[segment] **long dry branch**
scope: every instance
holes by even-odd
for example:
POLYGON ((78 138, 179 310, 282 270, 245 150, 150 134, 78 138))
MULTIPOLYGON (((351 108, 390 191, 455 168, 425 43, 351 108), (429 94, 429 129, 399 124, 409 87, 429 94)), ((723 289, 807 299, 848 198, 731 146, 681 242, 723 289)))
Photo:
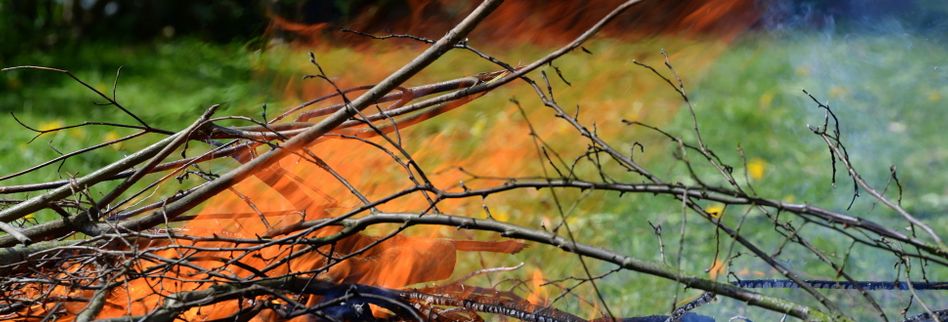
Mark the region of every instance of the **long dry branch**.
MULTIPOLYGON (((202 136, 192 134, 191 139, 204 141, 212 138, 267 139, 283 139, 291 137, 316 124, 308 121, 314 117, 327 115, 342 109, 345 104, 338 104, 304 113, 295 122, 273 123, 294 112, 330 98, 338 97, 339 93, 323 96, 293 107, 287 112, 263 125, 225 127, 210 123, 210 129, 202 136)), ((490 72, 467 77, 407 88, 401 91, 385 95, 378 103, 422 97, 436 93, 461 89, 492 79, 501 72, 490 72)), ((148 173, 152 173, 177 169, 187 165, 209 161, 231 156, 240 151, 259 146, 261 142, 240 142, 236 144, 222 144, 208 153, 194 157, 165 162, 153 167, 145 169, 148 173)), ((0 186, 0 194, 11 194, 45 190, 58 188, 69 184, 70 180, 58 180, 48 182, 17 185, 0 186)), ((140 136, 147 132, 139 132, 118 140, 95 145, 91 147, 74 151, 21 171, 9 174, 0 179, 16 177, 73 156, 87 152, 106 145, 140 136)), ((367 121, 381 120, 388 117, 426 110, 437 104, 426 104, 422 103, 399 108, 383 113, 376 113, 365 117, 367 121)), ((111 176, 107 180, 125 179, 135 173, 136 169, 129 169, 111 176)), ((340 128, 354 127, 365 123, 350 121, 344 123, 340 128)), ((397 122, 404 128, 410 120, 397 122)), ((355 87, 364 90, 366 86, 355 87)), ((351 91, 345 90, 341 93, 347 93, 351 91)))
POLYGON ((245 164, 207 183, 188 195, 169 204, 152 214, 120 223, 119 226, 124 229, 138 230, 159 224, 168 218, 173 218, 201 203, 208 197, 216 194, 244 179, 253 173, 273 163, 308 145, 313 141, 327 133, 354 116, 360 111, 379 99, 442 55, 462 39, 502 1, 486 0, 447 34, 417 57, 351 102, 347 107, 334 113, 302 133, 285 142, 279 147, 257 157, 245 164))
POLYGON ((660 264, 645 261, 586 244, 576 242, 547 231, 536 230, 488 219, 481 219, 459 216, 432 214, 400 213, 378 213, 355 219, 338 220, 334 219, 313 220, 293 227, 297 229, 303 229, 316 226, 337 225, 345 227, 341 232, 331 237, 323 238, 326 242, 354 234, 373 225, 386 224, 400 224, 405 226, 422 225, 431 225, 450 226, 470 230, 491 231, 499 233, 504 237, 536 242, 556 247, 564 251, 594 258, 620 266, 627 269, 672 280, 692 288, 696 288, 734 298, 746 303, 782 313, 788 313, 796 317, 810 321, 830 321, 829 316, 815 309, 784 300, 763 295, 728 284, 680 274, 677 269, 660 264))

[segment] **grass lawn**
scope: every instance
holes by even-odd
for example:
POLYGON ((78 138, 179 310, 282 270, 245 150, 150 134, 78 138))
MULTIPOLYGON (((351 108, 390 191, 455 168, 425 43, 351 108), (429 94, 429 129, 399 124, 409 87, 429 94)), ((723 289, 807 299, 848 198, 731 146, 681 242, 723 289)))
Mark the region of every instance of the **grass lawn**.
MULTIPOLYGON (((903 190, 902 204, 944 236, 948 231, 948 146, 943 139, 948 91, 947 50, 919 39, 856 37, 834 42, 815 35, 781 39, 754 35, 729 45, 718 41, 658 38, 636 43, 600 40, 587 46, 593 54, 572 53, 556 63, 571 86, 553 76, 558 101, 565 107, 580 106, 580 119, 588 124, 596 123, 602 135, 627 152, 638 141, 647 147, 639 159, 669 181, 686 181, 684 169, 670 155, 675 146, 645 129, 622 126, 621 119, 636 120, 666 127, 671 132, 691 139, 691 118, 674 92, 653 75, 632 63, 633 58, 661 67, 660 48, 666 48, 691 93, 705 142, 740 173, 746 170, 759 194, 772 198, 814 204, 843 212, 851 200, 851 184, 842 172, 835 187, 831 184, 829 155, 821 140, 805 126, 822 124, 823 114, 800 90, 804 89, 831 104, 841 121, 842 134, 857 168, 867 180, 881 189, 888 183, 890 165, 897 167, 903 190), (742 147, 749 163, 745 168, 736 147, 742 147)), ((117 69, 122 66, 117 99, 155 127, 176 130, 187 125, 211 104, 224 104, 223 114, 246 115, 260 118, 265 104, 269 115, 331 89, 315 80, 302 80, 302 75, 313 72, 305 51, 278 47, 259 52, 240 45, 210 45, 187 40, 127 47, 108 44, 91 44, 63 52, 23 54, 4 63, 8 66, 25 64, 67 68, 100 91, 111 93, 117 69)), ((517 85, 490 94, 469 105, 426 122, 406 132, 407 149, 419 154, 422 165, 435 169, 458 165, 479 173, 494 175, 541 175, 523 117, 509 98, 517 98, 543 138, 569 158, 586 148, 563 122, 551 117, 525 85, 517 85)), ((134 120, 111 107, 94 105, 101 100, 61 74, 22 70, 0 74, 0 122, 4 135, 0 143, 0 173, 10 173, 69 151, 132 133, 128 130, 88 126, 45 135, 28 144, 34 134, 19 126, 8 113, 35 128, 48 129, 89 120, 130 123, 134 120)), ((560 197, 575 208, 568 219, 580 240, 648 260, 674 263, 682 217, 678 203, 664 198, 564 191, 560 197), (665 259, 658 251, 658 241, 648 222, 664 227, 665 259)), ((339 48, 314 50, 322 66, 343 87, 378 80, 419 52, 417 47, 383 44, 361 49, 339 48)), ((675 291, 673 284, 630 273, 610 275, 602 286, 615 314, 626 316, 663 313, 670 307, 675 291)), ((527 279, 539 267, 548 280, 580 275, 576 259, 547 248, 532 247, 518 255, 503 258, 466 254, 456 273, 460 276, 480 267, 528 263, 518 274, 527 279)), ((802 234, 847 267, 857 279, 894 279, 894 260, 856 247, 851 258, 844 258, 848 243, 810 226, 802 234)), ((144 143, 127 143, 75 158, 27 176, 1 181, 2 186, 82 175, 140 147, 144 143)), ((550 197, 547 191, 528 195, 503 195, 488 201, 497 216, 526 226, 559 220, 550 204, 536 200, 550 197)), ((682 268, 694 275, 706 276, 715 250, 714 231, 693 216, 687 221, 682 268)), ((417 85, 496 69, 463 53, 451 53, 413 80, 417 85)), ((734 225, 746 213, 744 233, 770 250, 781 242, 765 215, 748 209, 726 209, 725 221, 734 225)), ((698 310, 725 320, 740 313, 759 321, 776 320, 779 316, 755 310, 745 312, 743 304, 724 301, 698 310)), ((801 260, 804 250, 790 247, 783 254, 787 265, 812 273, 807 278, 833 279, 834 272, 827 264, 801 260)), ((888 224, 901 223, 896 214, 883 209, 863 193, 848 213, 888 224)), ((743 278, 781 278, 764 264, 744 254, 728 269, 743 278)), ((541 48, 486 49, 513 63, 526 63, 545 53, 541 48)), ((852 292, 826 292, 845 306, 866 307, 852 292)), ((896 313, 909 297, 901 295, 882 295, 883 306, 896 313)), ((948 308, 944 295, 922 294, 933 308, 948 308)), ((932 280, 948 280, 948 271, 938 269, 927 272, 932 280)), ((481 216, 478 202, 457 208, 481 216)), ((779 290, 774 295, 786 294, 808 301, 802 292, 779 290)), ((579 300, 563 299, 565 307, 579 306, 579 300)), ((35 219, 48 221, 54 214, 38 213, 35 219)), ((593 265, 601 273, 611 267, 593 265)), ((635 180, 624 173, 616 177, 635 180)), ((887 195, 896 196, 891 186, 887 195)))

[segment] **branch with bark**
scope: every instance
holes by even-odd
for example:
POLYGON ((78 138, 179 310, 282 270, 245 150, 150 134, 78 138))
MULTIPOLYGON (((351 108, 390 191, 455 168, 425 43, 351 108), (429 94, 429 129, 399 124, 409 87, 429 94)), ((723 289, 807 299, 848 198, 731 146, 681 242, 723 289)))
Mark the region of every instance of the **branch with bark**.
MULTIPOLYGON (((92 87, 66 69, 27 65, 8 68, 65 74, 138 122, 136 134, 75 151, 2 177, 0 181, 27 176, 37 170, 118 142, 164 137, 89 174, 64 180, 0 186, 0 194, 9 195, 0 217, 0 318, 25 320, 68 317, 80 320, 138 321, 288 319, 305 316, 319 320, 482 321, 482 315, 498 315, 528 321, 586 321, 581 313, 601 322, 618 320, 601 285, 607 277, 625 272, 675 283, 675 299, 664 315, 624 318, 630 321, 707 319, 690 311, 720 296, 806 321, 852 321, 851 311, 826 293, 831 289, 858 289, 862 300, 881 320, 893 320, 872 291, 911 291, 909 304, 918 303, 925 312, 904 320, 936 320, 945 313, 923 301, 917 291, 944 290, 944 281, 929 281, 926 271, 948 267, 948 251, 935 230, 870 185, 854 168, 839 133, 839 121, 827 105, 810 96, 827 115, 823 126, 810 129, 829 147, 835 177, 837 160, 853 180, 855 195, 864 190, 910 225, 909 234, 847 211, 761 196, 704 142, 691 98, 666 54, 663 71, 641 62, 635 62, 674 90, 692 117, 694 140, 687 140, 656 126, 625 120, 616 125, 646 129, 671 143, 676 162, 689 171, 686 177, 667 176, 634 158, 637 142, 628 154, 599 132, 599 124, 587 125, 557 102, 545 65, 570 86, 555 61, 589 41, 596 33, 639 1, 625 1, 571 42, 519 68, 472 46, 465 37, 502 2, 486 0, 437 41, 409 35, 366 36, 378 39, 409 39, 429 46, 420 55, 376 84, 341 89, 325 72, 313 53, 309 59, 318 73, 306 76, 326 83, 334 92, 288 108, 274 119, 216 115, 216 104, 179 132, 153 128, 115 98, 92 87), (448 185, 431 179, 435 171, 408 150, 401 131, 460 107, 517 80, 529 86, 547 113, 565 124, 582 153, 564 157, 537 131, 520 101, 511 100, 522 113, 537 155, 542 176, 490 177, 459 168, 466 180, 448 185), (649 223, 659 241, 660 263, 580 240, 569 219, 568 193, 631 194, 675 202, 682 217, 676 264, 667 263, 662 226, 649 223), (529 244, 574 255, 583 273, 563 280, 548 280, 532 287, 560 287, 561 293, 550 302, 525 295, 529 282, 515 279, 509 289, 447 281, 455 271, 458 252, 489 252, 503 257, 522 251, 529 244), (730 249, 715 248, 714 265, 747 254, 781 275, 780 279, 751 281, 701 277, 681 265, 688 218, 697 219, 715 232, 715 245, 730 241, 730 249), (900 260, 899 281, 861 281, 800 231, 813 226, 875 253, 900 260), (405 86, 416 74, 454 48, 498 66, 498 70, 425 85, 405 86), (534 209, 535 217, 560 218, 554 226, 527 227, 493 217, 486 199, 529 192, 549 193, 546 207, 534 209), (327 160, 327 153, 356 149, 382 155, 386 162, 357 170, 384 178, 381 168, 396 169, 398 182, 381 194, 359 183, 354 173, 327 160), (837 275, 812 280, 813 272, 787 264, 783 251, 789 244, 803 249, 803 258, 837 275), (779 242, 777 248, 748 231, 744 220, 751 211, 762 214, 779 242), (491 241, 418 237, 408 232, 417 227, 445 227, 491 241), (263 210, 258 205, 271 201, 261 194, 243 193, 250 184, 261 187, 291 207, 279 211, 263 210), (737 223, 703 207, 710 202, 747 210, 737 223), (487 216, 442 211, 455 202, 479 202, 487 216), (754 290, 761 287, 801 288, 808 298, 781 297, 754 290), (568 296, 593 309, 572 313, 556 306, 568 296), (225 194, 232 197, 222 213, 198 207, 225 194), (36 211, 54 212, 60 218, 37 224, 23 219, 36 211), (313 182, 287 163, 305 164, 305 171, 319 172, 327 182, 313 182), (678 293, 686 288, 703 291, 695 300, 679 301, 678 293), (205 169, 228 161, 232 168, 217 174, 205 169), (174 179, 182 183, 173 192, 158 193, 174 179), (334 194, 322 194, 319 185, 340 186, 334 194), (214 226, 226 222, 242 227, 236 231, 214 226), (109 187, 105 194, 92 194, 94 188, 109 187), (592 295, 579 295, 578 288, 589 288, 592 295), (327 144, 341 151, 319 150, 327 144), (416 287, 439 280, 440 285, 416 287)), ((503 274, 513 269, 486 269, 479 274, 503 274)))

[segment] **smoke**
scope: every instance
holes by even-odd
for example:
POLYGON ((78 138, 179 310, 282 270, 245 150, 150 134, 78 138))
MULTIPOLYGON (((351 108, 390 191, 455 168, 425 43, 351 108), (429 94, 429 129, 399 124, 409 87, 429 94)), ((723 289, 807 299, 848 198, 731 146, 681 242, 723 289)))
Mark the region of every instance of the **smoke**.
MULTIPOLYGON (((948 74, 944 57, 948 47, 948 2, 920 0, 901 1, 897 0, 863 0, 813 1, 775 1, 762 3, 761 32, 778 44, 786 45, 788 51, 780 59, 785 59, 794 73, 783 80, 783 91, 795 98, 796 115, 805 116, 807 124, 822 124, 823 114, 800 90, 805 88, 822 100, 829 103, 840 118, 844 142, 849 148, 858 170, 874 185, 882 189, 889 180, 889 166, 896 166, 903 181, 908 182, 905 193, 906 206, 926 217, 942 214, 948 209, 948 191, 944 191, 948 178, 941 170, 948 164, 947 147, 936 135, 945 124, 945 98, 948 93, 948 74)), ((848 203, 850 197, 841 192, 837 201, 848 203)), ((868 197, 860 199, 868 206, 868 197)))
MULTIPOLYGON (((801 91, 805 89, 830 106, 839 118, 843 140, 856 168, 868 182, 894 200, 900 199, 897 186, 890 179, 890 166, 895 166, 903 191, 901 205, 943 235, 948 232, 948 172, 948 141, 943 140, 948 100, 948 2, 922 1, 760 1, 761 19, 752 32, 743 34, 715 63, 691 92, 706 143, 741 169, 741 159, 735 148, 740 143, 748 159, 761 158, 767 166, 762 180, 752 180, 757 191, 766 196, 798 203, 816 204, 882 223, 901 230, 908 225, 895 213, 886 209, 863 191, 851 209, 852 183, 839 163, 835 187, 830 184, 830 158, 825 143, 806 127, 823 125, 824 112, 801 91)), ((847 272, 858 279, 890 280, 905 272, 879 268, 896 262, 892 256, 857 248, 846 264, 847 272)), ((800 233, 805 238, 818 241, 822 248, 838 255, 846 253, 850 244, 811 226, 800 233)), ((768 266, 749 257, 733 261, 732 266, 741 278, 776 275, 768 266)), ((818 267, 804 249, 788 247, 778 259, 793 269, 809 270, 818 267)), ((714 310, 718 319, 744 313, 742 303, 724 300, 714 310)), ((874 293, 885 308, 904 307, 908 297, 900 293, 874 293)), ((678 135, 691 131, 689 114, 680 112, 673 127, 678 135)), ((777 248, 771 231, 755 234, 749 230, 746 234, 768 247, 777 248)), ((827 292, 835 300, 856 307, 865 304, 845 293, 827 292)), ((921 298, 935 308, 948 305, 937 293, 920 293, 921 298)), ((781 317, 755 312, 749 313, 753 320, 777 320, 781 317)), ((794 297, 796 293, 773 290, 766 294, 794 297)), ((944 273, 928 271, 932 280, 944 280, 944 273)))
POLYGON ((929 38, 945 38, 944 32, 948 24, 948 2, 933 0, 806 0, 804 1, 761 1, 759 6, 763 11, 761 22, 763 28, 770 31, 787 31, 791 32, 808 31, 830 32, 846 34, 859 33, 871 33, 886 35, 896 32, 903 32, 917 36, 923 36, 929 38))

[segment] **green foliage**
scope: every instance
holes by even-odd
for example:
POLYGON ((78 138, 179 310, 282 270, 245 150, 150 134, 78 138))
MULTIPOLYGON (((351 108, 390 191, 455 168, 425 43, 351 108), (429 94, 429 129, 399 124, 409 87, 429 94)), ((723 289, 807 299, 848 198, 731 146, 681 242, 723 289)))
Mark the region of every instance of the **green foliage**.
MULTIPOLYGON (((253 77, 255 54, 237 45, 210 45, 195 41, 178 41, 137 46, 118 46, 102 43, 86 45, 76 52, 68 51, 24 55, 14 58, 11 65, 40 65, 68 69, 101 92, 112 95, 117 70, 121 69, 115 93, 117 100, 154 127, 176 131, 191 122, 213 104, 222 104, 225 110, 237 114, 260 115, 260 106, 272 99, 268 79, 253 77)), ((41 135, 29 144, 35 134, 19 125, 10 114, 33 128, 48 129, 91 121, 109 122, 136 125, 135 120, 114 107, 100 105, 104 100, 71 79, 59 73, 31 70, 17 70, 0 73, 0 114, 0 127, 5 128, 4 140, 0 141, 0 150, 13 152, 0 155, 0 169, 7 174, 55 157, 59 154, 131 134, 136 130, 99 126, 90 126, 41 135)), ((141 148, 143 143, 127 142, 68 160, 63 166, 65 173, 57 173, 57 164, 27 176, 3 181, 4 185, 60 179, 66 173, 82 175, 113 161, 123 154, 141 148)))
POLYGON ((83 51, 79 47, 91 42, 149 43, 157 39, 167 39, 176 37, 197 38, 207 41, 222 42, 245 41, 259 37, 268 23, 262 1, 252 0, 197 1, 183 0, 111 0, 89 1, 35 0, 13 0, 0 2, 0 38, 5 43, 0 48, 0 65, 9 65, 14 56, 42 52, 51 53, 67 51, 83 51))

